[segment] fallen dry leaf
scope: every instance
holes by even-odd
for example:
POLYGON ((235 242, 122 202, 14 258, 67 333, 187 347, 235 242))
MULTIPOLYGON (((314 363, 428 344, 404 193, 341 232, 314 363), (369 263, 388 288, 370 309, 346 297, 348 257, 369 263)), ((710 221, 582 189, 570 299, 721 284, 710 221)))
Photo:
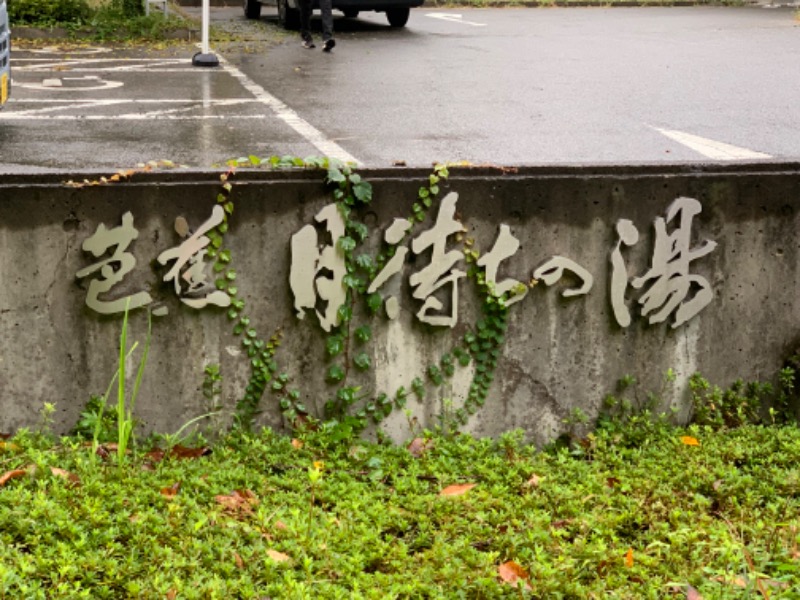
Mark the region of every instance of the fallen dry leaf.
POLYGON ((458 496, 464 494, 476 486, 478 484, 472 483, 466 484, 457 484, 448 486, 440 492, 440 496, 458 496))
POLYGON ((529 574, 520 565, 513 561, 509 561, 498 566, 498 573, 501 580, 506 583, 514 587, 518 587, 521 584, 525 590, 530 590, 531 588, 528 582, 529 578, 529 574))
POLYGON ((251 490, 236 490, 228 495, 219 495, 215 496, 215 500, 224 507, 224 509, 230 513, 241 515, 252 514, 252 507, 259 505, 259 500, 251 490))
POLYGON ((21 449, 20 446, 12 442, 8 442, 0 440, 0 451, 18 451, 21 449))
POLYGON ((632 568, 634 565, 634 559, 633 552, 632 548, 629 548, 626 553, 625 558, 625 566, 628 568, 632 568))
POLYGON ((166 595, 166 600, 175 600, 176 597, 177 599, 177 594, 178 594, 177 590, 173 588, 168 591, 166 595))
POLYGON ((695 438, 691 436, 681 436, 680 439, 681 443, 688 446, 700 446, 700 442, 695 438))
POLYGON ((28 471, 23 469, 17 469, 15 470, 9 471, 4 474, 0 477, 0 487, 4 486, 9 480, 21 477, 28 475, 28 471))
POLYGON ((267 550, 267 555, 273 560, 277 562, 286 562, 292 559, 286 554, 275 550, 269 549, 271 550, 267 550))
POLYGON ((12 436, 12 434, 4 433, 0 432, 0 440, 7 440, 11 438, 12 436))
POLYGON ((180 482, 177 482, 171 486, 165 487, 161 489, 161 494, 166 498, 171 498, 177 495, 179 491, 181 484, 180 482))
POLYGON ((718 582, 727 584, 735 587, 746 588, 748 587, 748 583, 746 579, 740 576, 728 577, 718 576, 713 579, 718 582))
POLYGON ((293 438, 291 441, 291 445, 296 449, 300 449, 303 447, 303 443, 300 439, 293 438))
POLYGON ((153 463, 158 463, 162 461, 165 457, 165 452, 160 449, 155 449, 145 454, 145 459, 153 463))
POLYGON ((78 476, 65 470, 59 468, 51 467, 51 471, 54 476, 57 476, 62 478, 72 485, 80 485, 81 482, 78 476))
POLYGON ((279 520, 274 523, 275 528, 279 530, 286 530, 289 528, 288 527, 285 523, 280 520, 279 520))
POLYGON ((236 552, 233 552, 234 560, 237 567, 240 570, 244 568, 244 562, 240 555, 236 552))
POLYGON ((702 596, 693 586, 689 585, 686 592, 686 600, 703 600, 702 596))
POLYGON ((208 447, 192 448, 188 448, 177 444, 176 446, 172 447, 168 455, 180 459, 193 459, 212 454, 212 449, 208 447))
POLYGON ((415 438, 408 444, 407 448, 408 452, 413 456, 419 459, 424 453, 432 448, 433 444, 432 440, 427 439, 423 438, 415 438))
POLYGON ((526 487, 533 488, 538 488, 540 484, 541 480, 541 479, 538 475, 534 474, 533 474, 525 484, 526 487))
POLYGON ((614 477, 608 477, 606 481, 606 486, 612 489, 621 484, 621 482, 618 478, 614 477))

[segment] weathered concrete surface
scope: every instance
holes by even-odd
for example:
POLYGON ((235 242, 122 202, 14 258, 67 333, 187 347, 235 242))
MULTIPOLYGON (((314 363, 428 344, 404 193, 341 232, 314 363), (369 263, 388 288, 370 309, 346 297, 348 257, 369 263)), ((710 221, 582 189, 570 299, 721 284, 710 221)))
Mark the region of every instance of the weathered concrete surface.
MULTIPOLYGON (((486 406, 472 417, 466 429, 485 436, 522 426, 534 441, 543 442, 565 428, 562 421, 577 406, 593 416, 618 379, 628 373, 640 379, 642 392, 661 389, 663 374, 672 367, 678 380, 665 390, 665 403, 676 406, 682 419, 688 415, 687 379, 698 370, 713 382, 726 385, 736 378, 770 378, 800 338, 800 164, 754 164, 733 166, 702 165, 454 170, 447 190, 458 192, 458 216, 483 253, 492 248, 499 224, 507 224, 522 244, 518 252, 501 264, 499 277, 529 282, 533 269, 556 254, 576 261, 595 277, 590 294, 566 299, 559 294, 576 281, 568 277, 553 286, 537 285, 511 309, 506 341, 486 406), (615 222, 629 218, 641 233, 639 243, 623 250, 630 277, 642 275, 651 264, 655 221, 678 196, 699 199, 703 211, 692 221, 692 249, 708 239, 719 244, 714 251, 690 264, 689 271, 706 279, 715 293, 712 302, 687 324, 673 330, 668 324, 649 325, 634 312, 633 324, 623 329, 614 320, 609 298, 610 254, 617 242, 615 222)), ((248 378, 248 364, 222 308, 195 310, 181 305, 154 259, 180 242, 172 223, 183 215, 193 229, 208 219, 220 188, 219 172, 169 171, 136 174, 128 182, 75 189, 62 184, 68 180, 94 180, 107 173, 0 175, 0 370, 0 432, 34 424, 44 401, 57 403, 57 428, 69 430, 90 394, 102 394, 115 370, 120 317, 103 317, 85 307, 88 278, 77 279, 76 272, 97 261, 80 246, 101 225, 119 227, 123 213, 131 210, 139 236, 128 249, 137 259, 136 267, 112 292, 114 298, 145 289, 168 306, 169 315, 154 319, 151 353, 136 413, 148 430, 173 431, 208 408, 201 389, 204 364, 222 364, 224 406, 231 412, 248 378)), ((319 172, 238 171, 231 197, 237 203, 225 245, 231 248, 240 296, 246 300, 252 323, 265 338, 280 329, 285 341, 275 357, 315 413, 336 390, 323 380, 328 364, 324 336, 312 313, 297 321, 289 286, 290 238, 331 200, 319 172)), ((373 319, 372 368, 361 379, 365 390, 393 393, 440 359, 478 319, 471 282, 460 280, 459 322, 454 330, 423 325, 414 316, 422 304, 411 296, 409 276, 430 262, 424 252, 392 284, 400 293, 401 317, 392 323, 382 315, 373 319)), ((376 244, 393 218, 407 216, 428 171, 399 169, 361 172, 374 185, 374 202, 363 217, 376 244)), ((425 403, 410 397, 408 406, 422 425, 433 426, 445 398, 460 407, 470 380, 470 366, 440 388, 430 385, 425 403)), ((398 440, 408 435, 407 416, 398 410, 382 425, 398 440)), ((261 424, 283 426, 274 396, 265 393, 261 424)), ((143 341, 147 318, 142 310, 133 313, 131 338, 143 341)), ((630 290, 627 305, 632 308, 640 291, 630 290)), ((459 247, 450 237, 447 250, 459 247)), ((415 231, 430 228, 432 218, 415 231)))

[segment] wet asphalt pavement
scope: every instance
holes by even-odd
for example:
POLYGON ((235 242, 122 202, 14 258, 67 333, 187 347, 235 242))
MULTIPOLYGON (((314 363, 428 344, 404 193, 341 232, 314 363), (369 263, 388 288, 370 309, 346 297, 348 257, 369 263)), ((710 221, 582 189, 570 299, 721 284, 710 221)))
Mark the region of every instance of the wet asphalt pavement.
POLYGON ((0 114, 0 171, 64 168, 121 168, 160 158, 203 168, 239 155, 333 155, 371 166, 427 165, 434 161, 463 160, 475 163, 522 164, 767 160, 800 158, 797 125, 800 121, 800 27, 791 9, 727 8, 415 9, 406 29, 390 29, 383 14, 363 13, 357 20, 335 18, 338 46, 331 54, 301 49, 296 33, 282 32, 270 8, 259 21, 246 21, 240 8, 212 8, 212 19, 228 40, 211 44, 222 65, 214 70, 191 66, 196 47, 187 44, 162 50, 97 48, 17 48, 12 55, 13 98, 0 114))

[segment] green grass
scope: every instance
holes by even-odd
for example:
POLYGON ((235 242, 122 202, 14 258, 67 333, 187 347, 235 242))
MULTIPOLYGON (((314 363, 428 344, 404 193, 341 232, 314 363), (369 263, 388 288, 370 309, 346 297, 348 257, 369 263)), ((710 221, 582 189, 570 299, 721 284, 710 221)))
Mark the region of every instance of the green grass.
POLYGON ((539 452, 508 434, 498 441, 433 437, 432 446, 418 458, 402 447, 364 443, 334 445, 318 434, 305 435, 302 447, 268 430, 252 436, 231 435, 216 444, 211 455, 189 460, 168 459, 158 462, 136 455, 121 470, 113 460, 92 466, 89 447, 68 438, 53 446, 24 430, 0 449, 0 474, 21 468, 31 471, 0 486, 0 598, 644 598, 685 597, 689 584, 707 598, 800 598, 800 431, 795 427, 747 427, 726 431, 658 427, 638 444, 630 444, 623 433, 599 431, 575 446, 539 452), (517 589, 499 579, 498 566, 511 560, 527 571, 530 590, 517 589), (461 496, 441 497, 440 490, 459 482, 477 484, 461 496), (51 468, 64 469, 80 480, 76 484, 51 468), (314 462, 323 462, 320 479, 314 484, 314 462), (686 445, 680 437, 695 436, 700 446, 686 445))

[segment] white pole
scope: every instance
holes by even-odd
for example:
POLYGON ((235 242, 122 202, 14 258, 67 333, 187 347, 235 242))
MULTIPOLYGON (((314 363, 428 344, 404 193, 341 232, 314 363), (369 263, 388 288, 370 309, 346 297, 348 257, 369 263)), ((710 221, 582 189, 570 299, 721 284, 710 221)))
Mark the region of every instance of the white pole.
POLYGON ((210 17, 209 0, 203 0, 202 5, 202 31, 201 52, 194 55, 192 60, 193 66, 214 67, 219 66, 219 60, 214 54, 210 52, 209 45, 209 25, 210 17))
POLYGON ((203 0, 202 5, 202 44, 201 51, 204 55, 209 53, 209 23, 210 17, 209 0, 203 0))

